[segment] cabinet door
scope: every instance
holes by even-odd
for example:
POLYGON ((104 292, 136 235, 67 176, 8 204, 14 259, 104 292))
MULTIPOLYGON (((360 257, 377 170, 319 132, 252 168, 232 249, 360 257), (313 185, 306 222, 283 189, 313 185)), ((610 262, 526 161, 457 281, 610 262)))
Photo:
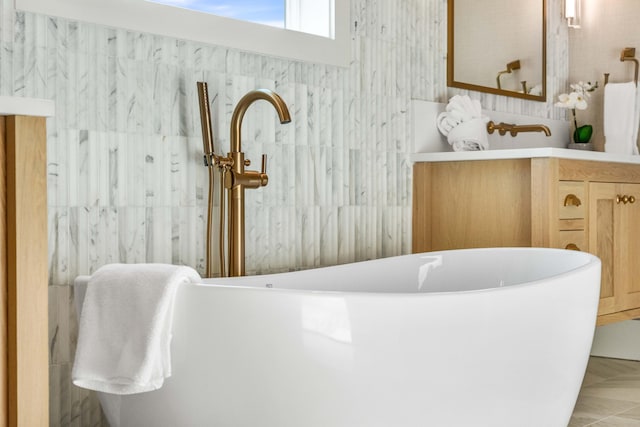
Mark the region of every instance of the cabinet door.
POLYGON ((620 201, 616 203, 617 208, 620 212, 620 229, 616 231, 616 239, 620 240, 620 252, 617 256, 622 274, 620 286, 620 291, 623 296, 620 308, 623 310, 628 310, 640 307, 640 184, 625 184, 620 186, 620 191, 615 197, 619 196, 628 202, 620 201))
POLYGON ((615 198, 616 194, 616 184, 610 183, 590 183, 589 188, 589 252, 599 257, 602 263, 602 267, 600 301, 598 315, 613 313, 617 310, 619 295, 614 292, 614 274, 616 261, 615 257, 616 251, 614 237, 616 226, 620 219, 615 217, 620 213, 616 208, 615 198))
POLYGON ((602 275, 599 314, 607 314, 640 307, 640 201, 623 203, 623 198, 632 196, 636 200, 640 200, 640 184, 591 183, 589 189, 589 251, 600 258, 602 262, 602 275))

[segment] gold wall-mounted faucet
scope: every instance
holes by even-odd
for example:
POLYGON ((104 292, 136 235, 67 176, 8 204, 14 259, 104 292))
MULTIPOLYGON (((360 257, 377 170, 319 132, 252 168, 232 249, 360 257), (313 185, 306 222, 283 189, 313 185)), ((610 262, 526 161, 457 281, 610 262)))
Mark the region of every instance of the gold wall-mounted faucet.
POLYGON ((502 122, 497 124, 492 121, 487 122, 487 133, 492 134, 497 130, 501 136, 504 136, 508 131, 512 137, 516 137, 518 133, 523 132, 544 132, 547 137, 551 136, 551 132, 549 128, 545 125, 540 124, 522 125, 509 124, 502 122))

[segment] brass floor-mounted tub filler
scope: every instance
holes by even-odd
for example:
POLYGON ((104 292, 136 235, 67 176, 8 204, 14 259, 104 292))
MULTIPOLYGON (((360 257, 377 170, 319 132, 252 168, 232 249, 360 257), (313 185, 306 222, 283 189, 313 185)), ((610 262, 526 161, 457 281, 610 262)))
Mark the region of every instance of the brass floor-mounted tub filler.
POLYGON ((250 105, 259 100, 268 101, 275 109, 282 124, 289 123, 291 119, 287 106, 279 95, 269 89, 260 89, 251 91, 241 98, 234 110, 231 121, 230 140, 231 149, 225 158, 214 153, 213 135, 207 86, 206 82, 197 82, 201 117, 204 153, 204 162, 209 171, 209 184, 206 247, 206 277, 212 277, 212 235, 214 184, 215 166, 220 173, 220 217, 219 232, 220 276, 241 276, 245 274, 245 189, 254 189, 268 185, 268 176, 266 172, 266 155, 263 154, 261 171, 245 170, 245 166, 250 166, 250 161, 244 157, 241 147, 241 128, 244 115, 250 105), (225 269, 224 231, 225 211, 225 190, 228 206, 226 210, 228 254, 228 268, 225 269))

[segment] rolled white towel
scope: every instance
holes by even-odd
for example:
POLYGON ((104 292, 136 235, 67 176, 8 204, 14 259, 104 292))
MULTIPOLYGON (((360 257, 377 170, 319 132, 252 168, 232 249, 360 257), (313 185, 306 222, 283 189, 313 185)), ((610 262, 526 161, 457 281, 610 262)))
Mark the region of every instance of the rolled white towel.
POLYGON ((457 111, 462 116, 461 121, 463 122, 478 117, 482 116, 482 108, 480 102, 477 100, 473 100, 468 96, 455 95, 455 96, 451 98, 446 108, 447 111, 450 112, 457 111))
POLYGON ((489 146, 486 127, 486 118, 479 117, 460 124, 452 129, 448 134, 448 141, 454 151, 478 151, 487 150, 489 146))
POLYGON ((445 111, 438 115, 436 122, 438 130, 446 137, 454 128, 463 123, 468 122, 476 118, 482 118, 482 108, 480 102, 477 100, 473 100, 468 96, 455 95, 450 100, 446 107, 445 111))
POLYGON ((444 112, 439 114, 437 118, 436 123, 438 129, 442 135, 447 136, 452 129, 461 123, 456 117, 448 112, 444 112))
POLYGON ((472 100, 469 96, 459 97, 459 104, 462 109, 472 118, 481 117, 481 109, 480 102, 476 100, 472 100))

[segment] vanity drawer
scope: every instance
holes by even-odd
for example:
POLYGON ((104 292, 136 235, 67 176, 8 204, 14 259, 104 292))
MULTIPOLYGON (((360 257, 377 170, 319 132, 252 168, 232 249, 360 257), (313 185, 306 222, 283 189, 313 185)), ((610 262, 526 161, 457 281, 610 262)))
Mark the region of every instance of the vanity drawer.
POLYGON ((571 249, 584 251, 588 250, 587 244, 586 233, 584 230, 575 230, 573 231, 560 231, 558 234, 558 248, 567 249, 571 249))
POLYGON ((585 194, 586 194, 584 181, 560 181, 558 189, 559 199, 559 219, 574 219, 585 218, 586 204, 585 194))
POLYGON ((558 222, 558 230, 563 231, 567 231, 584 230, 586 221, 584 218, 577 218, 575 219, 560 219, 558 222))

